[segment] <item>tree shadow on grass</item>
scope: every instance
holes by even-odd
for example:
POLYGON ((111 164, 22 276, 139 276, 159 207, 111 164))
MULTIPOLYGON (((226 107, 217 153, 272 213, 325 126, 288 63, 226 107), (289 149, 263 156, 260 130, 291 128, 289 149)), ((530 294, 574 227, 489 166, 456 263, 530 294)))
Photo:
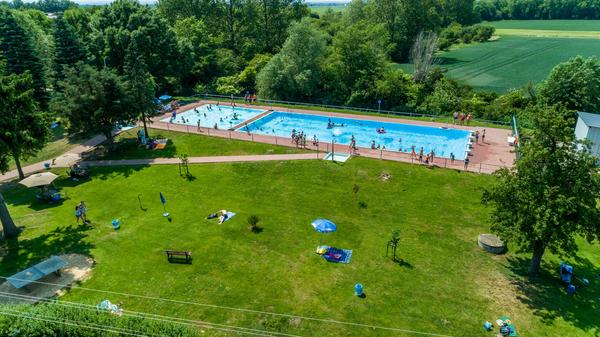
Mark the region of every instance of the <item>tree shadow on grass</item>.
MULTIPOLYGON (((112 151, 109 150, 106 143, 99 145, 92 151, 87 154, 86 160, 109 160, 132 159, 173 158, 177 156, 177 149, 174 143, 169 139, 164 149, 147 149, 143 146, 138 144, 136 135, 137 129, 133 129, 125 132, 118 136, 117 140, 115 142, 115 149, 112 151)), ((153 132, 150 136, 154 139, 159 139, 168 138, 157 132, 153 132)))
POLYGON ((68 194, 62 190, 64 179, 58 178, 55 182, 52 189, 59 193, 61 195, 61 199, 57 201, 40 200, 36 197, 41 193, 40 189, 35 187, 29 188, 18 184, 16 181, 2 185, 0 189, 4 196, 7 204, 16 206, 21 205, 29 205, 29 208, 38 211, 56 207, 62 205, 65 201, 69 200, 68 194))
POLYGON ((520 257, 512 257, 507 260, 508 263, 506 267, 514 273, 511 278, 511 282, 516 286, 519 292, 518 299, 529 307, 536 316, 540 317, 543 322, 550 323, 559 318, 563 319, 578 328, 584 330, 598 329, 598 310, 600 310, 600 281, 592 275, 599 273, 597 269, 589 260, 578 257, 568 261, 574 268, 575 276, 589 279, 590 283, 587 287, 578 288, 575 295, 568 295, 566 291, 566 285, 560 280, 558 264, 552 265, 552 269, 543 268, 537 277, 528 277, 527 272, 530 260, 520 257))
POLYGON ((150 167, 150 165, 124 165, 122 166, 109 166, 95 167, 94 170, 93 177, 96 177, 101 180, 106 180, 112 178, 116 176, 121 176, 128 177, 135 173, 142 171, 142 170, 150 167))
POLYGON ((74 253, 89 256, 91 250, 95 246, 84 240, 87 236, 86 232, 93 228, 89 225, 70 225, 72 226, 59 227, 49 232, 34 238, 21 239, 17 238, 0 242, 0 247, 4 251, 4 256, 0 265, 0 275, 4 276, 8 276, 25 269, 48 258, 53 255, 67 254, 74 253))

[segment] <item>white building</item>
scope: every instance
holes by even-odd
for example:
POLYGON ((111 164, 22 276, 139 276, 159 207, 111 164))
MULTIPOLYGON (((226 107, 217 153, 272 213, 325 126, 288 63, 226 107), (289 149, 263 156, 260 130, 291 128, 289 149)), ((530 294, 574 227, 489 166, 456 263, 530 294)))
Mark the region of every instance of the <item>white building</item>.
POLYGON ((596 114, 584 112, 578 112, 578 118, 575 130, 575 135, 578 140, 588 139, 591 143, 591 153, 600 159, 600 114, 596 114))

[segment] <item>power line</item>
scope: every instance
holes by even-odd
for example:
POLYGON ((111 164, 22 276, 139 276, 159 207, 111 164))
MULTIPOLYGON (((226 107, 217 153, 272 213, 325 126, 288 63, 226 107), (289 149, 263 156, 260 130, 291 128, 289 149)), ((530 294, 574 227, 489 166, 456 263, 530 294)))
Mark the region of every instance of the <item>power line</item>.
MULTIPOLYGON (((264 330, 241 327, 204 321, 186 319, 141 312, 123 310, 123 315, 125 316, 144 319, 148 319, 173 324, 173 323, 210 329, 226 331, 227 332, 236 332, 241 334, 263 336, 270 336, 275 337, 279 336, 296 337, 302 337, 300 336, 277 332, 273 332, 264 330)), ((60 305, 66 307, 97 311, 95 306, 86 304, 48 299, 40 297, 0 292, 0 297, 5 297, 33 301, 41 301, 50 304, 60 305)))
MULTIPOLYGON (((24 280, 33 283, 75 288, 83 290, 115 295, 132 297, 181 304, 220 309, 230 310, 234 311, 245 312, 291 318, 297 318, 312 321, 358 327, 406 333, 425 336, 440 337, 453 337, 448 335, 418 331, 414 330, 382 326, 352 322, 297 315, 283 313, 279 313, 250 309, 225 306, 187 301, 176 300, 158 297, 119 292, 85 287, 74 285, 52 283, 36 281, 24 280)), ((7 279, 9 277, 0 276, 0 278, 7 279)), ((20 280, 13 277, 10 279, 20 280)))

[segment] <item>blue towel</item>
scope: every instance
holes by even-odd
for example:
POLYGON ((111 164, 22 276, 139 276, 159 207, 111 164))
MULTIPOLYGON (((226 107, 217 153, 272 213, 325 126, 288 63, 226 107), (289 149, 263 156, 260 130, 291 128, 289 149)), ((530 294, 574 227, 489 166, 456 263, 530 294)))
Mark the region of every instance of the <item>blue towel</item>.
POLYGON ((226 213, 227 217, 224 220, 224 222, 229 220, 234 216, 237 214, 233 212, 228 212, 226 213))
POLYGON ((330 247, 324 255, 322 255, 324 259, 325 259, 330 262, 344 263, 346 264, 350 263, 350 261, 352 254, 352 250, 345 249, 341 249, 330 247), (333 254, 340 254, 339 259, 331 255, 333 254))

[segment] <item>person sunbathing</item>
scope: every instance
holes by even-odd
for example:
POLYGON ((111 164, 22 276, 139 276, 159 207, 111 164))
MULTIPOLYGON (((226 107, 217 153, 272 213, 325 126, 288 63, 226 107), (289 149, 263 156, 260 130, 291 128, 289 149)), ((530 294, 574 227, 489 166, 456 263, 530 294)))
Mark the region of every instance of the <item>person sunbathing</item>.
POLYGON ((219 222, 217 223, 221 224, 227 220, 228 219, 228 215, 226 210, 222 210, 221 213, 221 215, 219 217, 219 222))

